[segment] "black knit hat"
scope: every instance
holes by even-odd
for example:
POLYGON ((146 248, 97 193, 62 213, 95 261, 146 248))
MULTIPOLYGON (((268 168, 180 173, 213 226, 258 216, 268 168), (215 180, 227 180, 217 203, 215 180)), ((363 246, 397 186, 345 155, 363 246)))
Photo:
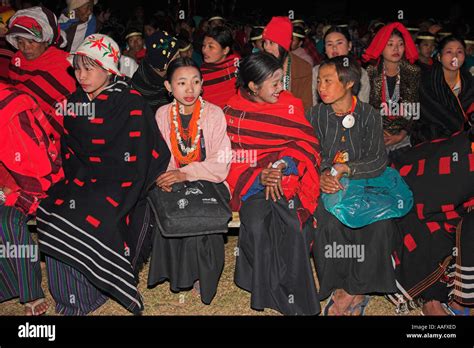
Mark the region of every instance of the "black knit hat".
POLYGON ((148 63, 156 69, 165 71, 171 59, 175 56, 178 51, 178 43, 176 38, 171 36, 167 32, 158 30, 148 38, 147 37, 146 44, 147 51, 145 59, 148 63))

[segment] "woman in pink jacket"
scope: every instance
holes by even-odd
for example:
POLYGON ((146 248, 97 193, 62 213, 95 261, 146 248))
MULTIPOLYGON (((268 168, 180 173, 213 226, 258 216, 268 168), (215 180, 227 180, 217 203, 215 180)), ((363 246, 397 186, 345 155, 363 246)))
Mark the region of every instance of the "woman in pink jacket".
MULTIPOLYGON (((172 154, 167 172, 159 176, 155 184, 163 190, 170 192, 173 184, 188 181, 204 180, 216 183, 224 182, 230 169, 231 153, 231 144, 227 133, 225 115, 218 106, 204 101, 201 97, 203 80, 199 69, 192 59, 179 57, 168 66, 165 87, 175 97, 173 102, 158 109, 156 116, 158 126, 172 154)), ((218 283, 224 264, 224 242, 222 234, 177 238, 165 238, 159 233, 155 233, 148 282, 149 287, 168 280, 172 291, 177 292, 193 288, 200 291, 202 303, 210 304, 216 292, 218 283)))

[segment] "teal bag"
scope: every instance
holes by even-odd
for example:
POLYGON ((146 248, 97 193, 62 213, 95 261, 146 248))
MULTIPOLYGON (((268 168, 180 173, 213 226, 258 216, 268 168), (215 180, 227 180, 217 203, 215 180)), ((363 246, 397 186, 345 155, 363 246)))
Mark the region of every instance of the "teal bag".
POLYGON ((360 228, 381 220, 401 217, 407 214, 411 209, 413 205, 413 194, 403 179, 395 169, 388 167, 379 177, 367 179, 349 179, 344 177, 339 181, 346 188, 334 194, 322 194, 322 199, 325 209, 332 214, 345 225, 351 228, 360 228))

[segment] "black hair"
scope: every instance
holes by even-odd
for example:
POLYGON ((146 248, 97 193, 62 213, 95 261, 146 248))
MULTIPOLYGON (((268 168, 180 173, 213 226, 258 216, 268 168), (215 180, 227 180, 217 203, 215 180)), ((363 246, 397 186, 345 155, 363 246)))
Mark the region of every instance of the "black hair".
POLYGON ((420 42, 427 40, 419 37, 429 37, 433 38, 434 43, 436 43, 436 37, 435 35, 431 33, 426 31, 421 31, 423 32, 418 32, 417 36, 415 40, 415 44, 418 45, 422 43, 420 42))
POLYGON ((144 21, 144 26, 150 26, 157 30, 158 30, 160 26, 159 23, 158 19, 154 16, 149 16, 151 17, 146 17, 144 21))
POLYGON ((356 59, 350 56, 339 56, 323 61, 320 66, 320 71, 323 66, 327 65, 331 65, 335 67, 339 80, 339 81, 345 85, 351 82, 355 83, 353 84, 352 91, 353 95, 357 95, 360 89, 361 71, 360 65, 356 59))
POLYGON ((166 76, 166 82, 167 80, 170 84, 171 83, 173 76, 177 69, 184 67, 192 67, 196 68, 199 73, 199 76, 202 81, 202 74, 198 66, 195 62, 195 61, 190 58, 186 57, 181 57, 172 61, 169 65, 167 69, 166 76))
POLYGON ((207 32, 206 32, 204 37, 209 37, 213 39, 219 43, 222 48, 222 49, 229 48, 229 54, 231 54, 234 41, 233 38, 231 30, 229 28, 221 26, 219 26, 211 29, 207 32))
MULTIPOLYGON (((304 28, 303 28, 299 26, 294 26, 293 29, 293 33, 301 35, 306 36, 306 32, 305 32, 304 28)), ((305 39, 294 35, 292 36, 301 41, 305 41, 303 40, 305 39)))
POLYGON ((93 67, 99 67, 103 69, 104 68, 93 59, 89 57, 88 56, 75 54, 73 58, 73 68, 76 70, 80 68, 80 64, 85 65, 87 65, 93 67))
POLYGON ((258 27, 252 27, 252 29, 250 33, 250 38, 255 37, 261 36, 263 32, 264 28, 258 27))
POLYGON ((441 53, 444 48, 448 43, 457 41, 460 42, 464 49, 465 51, 466 49, 466 44, 464 40, 464 39, 459 36, 455 35, 449 35, 445 37, 439 42, 437 50, 440 55, 441 53))
POLYGON ((281 64, 283 64, 284 63, 286 59, 289 54, 289 52, 284 48, 280 45, 278 43, 279 58, 278 58, 281 64))
POLYGON ((394 29, 391 34, 390 37, 397 36, 405 43, 405 40, 402 33, 397 29, 394 29))
POLYGON ((343 27, 335 26, 331 26, 325 33, 323 40, 324 45, 325 44, 327 36, 332 33, 339 33, 343 35, 349 43, 351 42, 351 38, 349 33, 347 29, 343 27))
POLYGON ((271 54, 264 52, 259 52, 250 55, 240 61, 237 77, 236 87, 244 89, 248 92, 250 92, 249 83, 252 82, 257 85, 260 85, 277 71, 277 70, 282 69, 282 64, 276 57, 271 54))

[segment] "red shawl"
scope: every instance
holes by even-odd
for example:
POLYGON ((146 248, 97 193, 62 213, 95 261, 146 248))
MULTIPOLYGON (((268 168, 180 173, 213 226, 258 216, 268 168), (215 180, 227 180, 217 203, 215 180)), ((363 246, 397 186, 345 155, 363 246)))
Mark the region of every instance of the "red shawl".
POLYGON ((51 46, 38 58, 30 61, 26 59, 20 51, 16 52, 11 61, 9 74, 10 82, 16 88, 27 93, 35 99, 55 130, 52 134, 59 148, 60 136, 63 131, 63 121, 62 116, 57 116, 57 103, 63 102, 66 99, 76 90, 76 81, 68 72, 70 65, 66 58, 68 57, 68 53, 51 46))
POLYGON ((418 52, 415 44, 410 34, 404 25, 399 22, 395 22, 384 26, 380 29, 363 55, 363 59, 365 62, 373 60, 378 60, 387 44, 393 31, 396 29, 401 32, 405 43, 405 58, 413 65, 418 58, 418 52))
POLYGON ((211 103, 223 108, 229 99, 237 93, 235 84, 236 82, 236 73, 238 65, 239 56, 232 54, 226 58, 223 62, 216 64, 204 63, 201 67, 201 73, 202 71, 204 81, 203 86, 204 91, 203 98, 211 103))
POLYGON ((4 186, 14 191, 7 198, 6 205, 15 207, 26 214, 34 214, 39 204, 39 200, 46 197, 46 193, 51 186, 61 180, 64 176, 61 164, 61 156, 47 135, 52 131, 52 127, 33 99, 25 93, 15 89, 8 85, 0 83, 0 187, 4 186))
POLYGON ((234 210, 240 210, 241 199, 247 192, 263 169, 270 163, 287 156, 291 157, 297 166, 298 175, 285 176, 282 182, 285 196, 289 200, 297 194, 302 204, 302 211, 298 211, 301 223, 305 221, 316 209, 320 190, 319 185, 319 175, 317 169, 320 163, 319 143, 312 127, 305 117, 304 110, 301 100, 296 98, 289 92, 282 92, 277 103, 273 104, 259 104, 246 99, 240 92, 230 99, 224 110, 228 126, 227 130, 232 144, 232 150, 237 157, 249 156, 247 161, 233 160, 227 180, 232 192, 232 197, 231 205, 234 210), (249 150, 254 152, 248 154, 249 150))

